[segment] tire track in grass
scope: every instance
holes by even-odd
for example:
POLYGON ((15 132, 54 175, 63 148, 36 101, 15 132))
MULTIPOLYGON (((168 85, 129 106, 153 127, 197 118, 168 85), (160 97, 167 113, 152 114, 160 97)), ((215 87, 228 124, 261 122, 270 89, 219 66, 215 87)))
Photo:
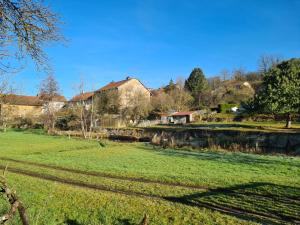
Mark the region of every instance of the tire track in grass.
MULTIPOLYGON (((122 194, 122 195, 138 197, 146 198, 154 200, 160 200, 194 207, 198 208, 202 207, 225 214, 237 217, 241 219, 247 220, 256 221, 268 224, 283 224, 288 222, 299 223, 300 219, 292 216, 283 218, 274 214, 268 214, 260 212, 255 212, 248 210, 240 208, 234 207, 228 207, 220 205, 216 205, 205 202, 197 201, 199 202, 190 201, 184 198, 167 196, 164 197, 152 194, 147 194, 133 191, 129 191, 117 189, 113 189, 103 185, 97 184, 90 184, 83 182, 70 179, 66 179, 58 177, 51 175, 43 174, 17 168, 10 167, 9 171, 16 174, 23 175, 44 180, 51 181, 82 188, 87 188, 100 191, 104 191, 112 193, 122 194)), ((5 169, 6 167, 0 164, 0 169, 5 169)))
POLYGON ((209 190, 208 186, 194 185, 183 184, 179 183, 171 182, 156 181, 144 178, 137 178, 120 176, 116 175, 112 175, 100 172, 90 171, 86 171, 69 168, 57 166, 55 165, 48 165, 40 163, 34 162, 29 162, 29 161, 13 159, 5 157, 0 157, 0 160, 8 161, 13 162, 40 167, 68 172, 84 175, 88 175, 97 177, 114 179, 119 180, 129 181, 150 184, 154 184, 166 186, 183 188, 196 190, 194 189, 203 190, 209 190))

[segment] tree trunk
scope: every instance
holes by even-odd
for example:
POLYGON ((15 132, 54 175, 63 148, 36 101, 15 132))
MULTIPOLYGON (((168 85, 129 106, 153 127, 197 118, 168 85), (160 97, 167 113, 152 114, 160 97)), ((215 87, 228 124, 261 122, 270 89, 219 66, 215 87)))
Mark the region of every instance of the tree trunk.
POLYGON ((287 113, 286 120, 286 124, 285 128, 289 129, 290 128, 291 128, 292 117, 290 113, 287 113))

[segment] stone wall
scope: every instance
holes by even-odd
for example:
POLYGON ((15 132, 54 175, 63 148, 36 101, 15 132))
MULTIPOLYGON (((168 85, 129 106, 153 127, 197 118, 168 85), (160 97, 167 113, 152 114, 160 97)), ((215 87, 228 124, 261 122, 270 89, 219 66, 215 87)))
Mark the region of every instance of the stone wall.
POLYGON ((278 153, 298 155, 300 154, 300 133, 274 133, 260 132, 224 131, 202 130, 190 130, 186 131, 175 132, 165 131, 158 132, 153 136, 151 140, 153 144, 174 147, 180 147, 189 146, 195 148, 225 149, 232 151, 252 152, 261 153, 278 153))
POLYGON ((139 141, 150 140, 152 144, 170 147, 183 147, 224 149, 232 151, 252 152, 261 153, 272 153, 295 154, 300 155, 300 133, 286 133, 272 132, 252 131, 218 130, 196 129, 189 129, 177 131, 170 129, 165 130, 159 129, 105 129, 109 137, 116 139, 120 138, 125 140, 127 136, 139 141))
POLYGON ((219 130, 197 129, 183 129, 181 130, 152 128, 129 129, 125 128, 119 129, 109 128, 107 129, 102 129, 93 135, 94 137, 101 138, 108 138, 113 140, 130 141, 148 141, 155 145, 159 145, 165 147, 171 147, 176 148, 184 147, 218 149, 223 149, 231 151, 251 152, 260 153, 275 153, 295 155, 300 155, 300 133, 287 133, 271 132, 253 131, 219 130))

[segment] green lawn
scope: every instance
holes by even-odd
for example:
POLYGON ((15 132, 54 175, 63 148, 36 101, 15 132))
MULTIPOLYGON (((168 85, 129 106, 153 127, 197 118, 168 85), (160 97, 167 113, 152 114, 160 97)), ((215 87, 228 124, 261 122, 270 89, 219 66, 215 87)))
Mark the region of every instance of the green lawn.
MULTIPOLYGON (((296 157, 252 155, 251 154, 216 152, 210 151, 194 152, 154 148, 144 143, 125 143, 107 142, 107 147, 101 148, 98 142, 49 136, 37 133, 10 131, 6 133, 0 133, 0 167, 4 168, 8 164, 8 176, 9 182, 16 190, 28 208, 29 215, 33 224, 138 224, 146 212, 150 216, 150 224, 253 224, 257 223, 270 224, 296 223, 300 222, 299 214, 300 208, 300 159, 296 157)), ((0 216, 8 208, 5 202, 0 199, 0 216)), ((13 223, 18 224, 17 220, 13 223)))

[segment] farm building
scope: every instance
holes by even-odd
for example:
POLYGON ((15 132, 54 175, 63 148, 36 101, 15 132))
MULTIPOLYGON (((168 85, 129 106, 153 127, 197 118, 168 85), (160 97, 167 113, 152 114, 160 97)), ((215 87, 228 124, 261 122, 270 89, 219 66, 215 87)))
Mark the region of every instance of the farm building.
POLYGON ((80 104, 84 103, 86 105, 91 105, 93 97, 98 93, 115 90, 118 92, 120 99, 120 107, 130 106, 130 103, 132 99, 136 94, 140 94, 141 95, 150 102, 150 93, 149 89, 144 86, 138 79, 128 77, 124 80, 123 80, 115 82, 114 81, 109 83, 101 88, 93 92, 89 92, 83 93, 72 98, 69 102, 72 104, 80 104))
POLYGON ((186 112, 177 112, 172 114, 173 122, 175 124, 184 124, 189 123, 194 121, 194 117, 196 114, 197 113, 193 111, 190 111, 186 112))
POLYGON ((73 97, 69 102, 70 105, 84 105, 87 107, 85 108, 90 108, 90 107, 92 104, 93 98, 95 94, 95 92, 84 92, 80 94, 73 97))
MULTIPOLYGON (((45 109, 45 105, 46 103, 41 96, 27 96, 10 94, 3 97, 2 100, 3 103, 1 109, 0 108, 1 113, 9 115, 11 118, 18 117, 26 117, 28 116, 33 117, 37 117, 43 114, 45 109)), ((53 110, 57 111, 63 107, 66 101, 65 97, 61 96, 56 96, 52 98, 52 100, 48 103, 53 110)))

